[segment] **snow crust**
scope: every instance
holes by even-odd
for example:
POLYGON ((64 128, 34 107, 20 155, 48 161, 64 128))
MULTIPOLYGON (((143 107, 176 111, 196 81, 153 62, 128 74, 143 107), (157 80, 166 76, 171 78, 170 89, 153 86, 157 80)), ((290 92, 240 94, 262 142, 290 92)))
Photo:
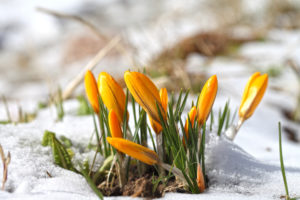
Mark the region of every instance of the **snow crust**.
MULTIPOLYGON (((41 146, 41 142, 44 130, 48 130, 56 132, 58 137, 63 135, 71 139, 73 143, 72 149, 76 155, 75 160, 80 160, 92 157, 93 153, 86 149, 88 143, 93 132, 93 124, 91 116, 75 116, 77 104, 75 100, 65 102, 66 115, 62 122, 55 121, 55 114, 51 108, 40 111, 36 120, 28 124, 8 125, 0 125, 1 143, 5 151, 10 151, 12 156, 11 164, 9 166, 8 181, 6 185, 6 191, 0 191, 0 199, 64 199, 68 198, 73 199, 97 199, 93 192, 86 183, 83 177, 77 174, 54 165, 50 148, 41 146), (52 176, 48 177, 47 172, 52 176)), ((260 120, 260 110, 253 120, 256 125, 248 125, 251 127, 242 128, 235 143, 229 141, 225 138, 216 136, 214 132, 207 134, 206 165, 206 171, 209 178, 209 189, 203 194, 198 195, 184 194, 166 194, 165 199, 183 198, 200 199, 210 199, 214 200, 223 198, 230 199, 277 199, 284 194, 284 188, 279 163, 277 133, 274 129, 273 137, 265 138, 269 136, 263 134, 273 130, 272 129, 261 131, 261 127, 257 127, 260 120), (271 146, 272 151, 265 153, 264 143, 257 142, 261 140, 273 140, 266 146, 271 146), (243 148, 248 149, 252 154, 247 153, 243 148)), ((290 192, 291 196, 299 194, 300 177, 299 158, 299 154, 298 148, 284 140, 284 153, 286 164, 286 169, 290 192)), ((264 106, 267 111, 268 116, 274 114, 264 106)), ((97 161, 98 166, 102 161, 100 157, 97 161)), ((118 199, 122 197, 111 197, 110 199, 118 199)), ((276 129, 276 123, 273 128, 276 129)), ((2 165, 0 168, 2 174, 2 165)))

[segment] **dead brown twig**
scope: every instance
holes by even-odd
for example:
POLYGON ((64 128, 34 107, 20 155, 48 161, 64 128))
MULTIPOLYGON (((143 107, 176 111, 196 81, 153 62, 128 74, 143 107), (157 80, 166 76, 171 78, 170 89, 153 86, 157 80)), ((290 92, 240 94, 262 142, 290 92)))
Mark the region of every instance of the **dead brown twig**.
POLYGON ((98 38, 108 42, 106 46, 100 50, 97 54, 85 67, 73 80, 69 83, 64 91, 62 96, 64 100, 70 97, 72 93, 80 83, 83 80, 85 72, 88 70, 92 70, 103 57, 104 57, 114 48, 120 52, 126 55, 130 63, 134 66, 136 65, 133 58, 128 55, 128 52, 124 46, 120 43, 121 39, 121 37, 120 36, 116 36, 111 40, 109 42, 109 38, 97 29, 96 26, 81 17, 76 15, 72 15, 59 12, 44 8, 38 7, 36 9, 41 12, 43 12, 59 18, 63 18, 70 19, 76 21, 89 28, 98 38))
POLYGON ((5 109, 8 120, 8 122, 12 122, 12 120, 8 106, 6 98, 3 94, 2 96, 2 99, 5 109))
POLYGON ((5 156, 5 155, 3 151, 3 149, 0 143, 0 155, 2 160, 3 166, 3 172, 2 187, 1 189, 4 190, 6 181, 7 181, 8 168, 9 162, 10 164, 11 156, 9 151, 6 157, 5 156))
POLYGON ((84 25, 89 28, 92 32, 98 36, 99 38, 107 41, 108 39, 105 35, 98 30, 93 24, 79 16, 67 14, 59 12, 44 8, 41 7, 37 7, 36 10, 41 12, 49 14, 59 18, 64 18, 73 20, 78 22, 84 25))
POLYGON ((108 44, 97 53, 94 57, 83 69, 67 86, 65 89, 62 94, 62 97, 64 100, 70 97, 72 93, 75 89, 83 80, 85 74, 87 70, 92 70, 98 63, 101 59, 107 55, 107 53, 111 51, 117 44, 120 40, 120 38, 121 37, 117 36, 111 40, 108 44))

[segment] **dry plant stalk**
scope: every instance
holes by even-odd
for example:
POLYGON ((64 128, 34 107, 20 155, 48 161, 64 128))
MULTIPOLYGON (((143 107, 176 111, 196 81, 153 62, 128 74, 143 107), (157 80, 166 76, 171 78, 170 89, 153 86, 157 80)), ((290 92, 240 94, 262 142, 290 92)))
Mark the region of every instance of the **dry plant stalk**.
POLYGON ((6 98, 3 94, 2 96, 2 100, 5 108, 5 111, 7 116, 8 122, 12 122, 12 120, 8 106, 6 98))
POLYGON ((4 190, 6 181, 7 181, 8 168, 9 162, 10 164, 11 157, 10 152, 8 152, 7 157, 5 157, 2 146, 1 145, 0 143, 0 155, 2 160, 3 166, 3 172, 2 187, 1 189, 4 190))
POLYGON ((48 13, 46 14, 52 15, 56 17, 61 18, 71 19, 76 21, 86 26, 87 27, 99 37, 100 39, 107 40, 107 37, 102 33, 92 24, 86 20, 79 16, 66 14, 64 13, 59 12, 44 8, 40 7, 37 7, 36 9, 41 12, 48 13))
MULTIPOLYGON (((88 70, 92 70, 103 57, 104 57, 114 48, 116 48, 119 52, 124 54, 128 54, 128 52, 120 42, 121 38, 120 36, 116 36, 111 40, 109 42, 109 38, 97 29, 93 24, 79 16, 75 15, 71 15, 59 12, 44 8, 38 7, 36 9, 41 12, 60 18, 64 18, 73 20, 78 22, 89 28, 98 38, 107 42, 107 45, 99 51, 96 55, 84 68, 67 86, 62 95, 63 99, 64 100, 70 97, 72 93, 82 81, 84 78, 85 72, 88 70)), ((136 66, 135 65, 134 59, 129 56, 127 56, 129 61, 131 62, 132 66, 136 66)))
POLYGON ((67 86, 65 90, 63 92, 62 96, 64 100, 68 98, 69 98, 72 93, 81 82, 83 81, 85 73, 88 70, 92 70, 98 63, 104 57, 118 44, 120 40, 120 36, 116 36, 103 48, 99 51, 96 55, 84 68, 67 86))

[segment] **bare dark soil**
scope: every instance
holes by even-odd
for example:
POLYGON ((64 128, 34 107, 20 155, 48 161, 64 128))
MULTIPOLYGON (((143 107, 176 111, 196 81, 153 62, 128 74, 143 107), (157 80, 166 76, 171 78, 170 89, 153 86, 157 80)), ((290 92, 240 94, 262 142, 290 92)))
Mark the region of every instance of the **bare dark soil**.
POLYGON ((110 180, 111 180, 109 184, 107 184, 106 179, 98 185, 98 187, 104 196, 124 196, 139 197, 143 197, 149 199, 162 197, 167 192, 178 192, 185 193, 183 186, 178 183, 174 177, 164 181, 160 181, 157 185, 156 183, 158 179, 158 175, 153 167, 149 168, 140 176, 136 167, 132 167, 129 171, 128 180, 127 184, 122 189, 119 185, 119 181, 115 172, 113 174, 110 180))

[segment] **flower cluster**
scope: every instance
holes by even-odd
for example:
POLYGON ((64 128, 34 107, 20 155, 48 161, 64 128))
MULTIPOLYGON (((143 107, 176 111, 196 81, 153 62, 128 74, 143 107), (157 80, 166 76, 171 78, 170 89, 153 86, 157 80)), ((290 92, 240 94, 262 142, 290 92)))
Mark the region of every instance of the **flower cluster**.
MULTIPOLYGON (((183 181, 189 187, 190 191, 196 193, 203 192, 206 186, 204 158, 205 138, 205 123, 212 109, 218 88, 218 82, 216 74, 207 80, 198 98, 197 104, 192 106, 183 125, 181 115, 184 108, 188 93, 182 100, 181 93, 175 106, 173 95, 170 102, 168 102, 168 93, 166 88, 158 89, 152 81, 143 73, 137 72, 125 71, 124 78, 128 90, 132 97, 132 105, 135 113, 135 102, 139 104, 139 119, 135 121, 136 129, 133 135, 128 127, 129 113, 127 109, 128 99, 129 93, 125 94, 122 88, 112 76, 105 72, 100 73, 97 82, 91 72, 87 71, 85 77, 85 86, 87 98, 96 114, 106 120, 109 127, 107 135, 102 135, 110 145, 118 151, 111 151, 111 153, 117 155, 119 160, 118 165, 121 188, 126 180, 124 175, 128 160, 124 159, 126 154, 146 164, 158 166, 158 172, 163 175, 166 170, 171 171, 178 179, 183 181), (148 131, 152 139, 153 137, 147 124, 146 117, 148 116, 150 124, 156 136, 156 143, 152 140, 154 150, 149 149, 145 140, 148 136, 143 135, 148 131), (108 115, 102 110, 107 109, 108 115), (181 127, 182 133, 180 133, 178 126, 181 127), (139 129, 141 133, 140 138, 138 134, 139 129)), ((253 114, 264 94, 267 86, 268 78, 267 74, 261 75, 258 71, 251 76, 246 86, 239 110, 239 122, 232 133, 226 135, 233 140, 241 124, 253 114)), ((103 141, 99 143, 101 149, 105 142, 103 141)))

